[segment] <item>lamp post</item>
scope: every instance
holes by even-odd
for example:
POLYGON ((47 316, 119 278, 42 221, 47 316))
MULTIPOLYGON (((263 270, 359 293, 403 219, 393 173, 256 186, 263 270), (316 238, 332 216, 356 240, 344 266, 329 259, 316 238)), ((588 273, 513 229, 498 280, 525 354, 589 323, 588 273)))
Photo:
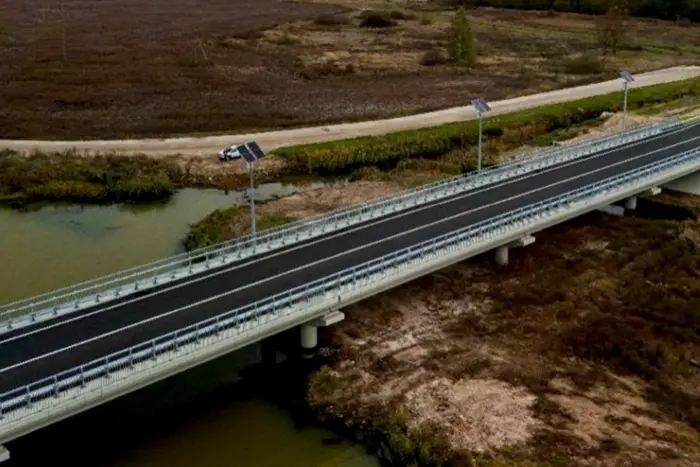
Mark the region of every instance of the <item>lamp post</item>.
POLYGON ((478 151, 477 168, 477 172, 481 172, 482 160, 482 126, 483 114, 491 110, 491 109, 484 99, 479 97, 472 100, 471 101, 472 106, 474 107, 477 113, 478 123, 478 151))
POLYGON ((251 233, 255 239, 256 231, 256 226, 254 186, 254 172, 255 162, 265 156, 265 154, 256 142, 250 142, 236 147, 237 151, 240 153, 246 164, 246 169, 248 170, 250 177, 250 205, 251 227, 251 233))
POLYGON ((630 83, 634 82, 635 80, 634 78, 626 68, 620 69, 620 75, 623 80, 624 93, 623 110, 623 115, 621 124, 623 132, 626 128, 627 109, 628 93, 630 83))

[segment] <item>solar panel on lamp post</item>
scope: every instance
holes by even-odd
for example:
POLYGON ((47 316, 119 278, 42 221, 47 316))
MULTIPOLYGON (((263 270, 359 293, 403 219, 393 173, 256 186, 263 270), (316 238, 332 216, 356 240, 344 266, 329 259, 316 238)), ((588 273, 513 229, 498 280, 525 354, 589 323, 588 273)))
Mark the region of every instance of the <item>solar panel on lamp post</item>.
POLYGON ((623 110, 623 114, 621 126, 623 132, 626 128, 627 107, 628 95, 628 91, 630 83, 636 81, 629 71, 625 68, 620 70, 620 75, 623 80, 624 84, 624 93, 623 110))
POLYGON ((482 120, 483 114, 491 110, 489 106, 483 98, 477 98, 470 101, 477 113, 478 121, 478 151, 477 168, 477 172, 480 172, 482 163, 482 120))
POLYGON ((246 167, 250 175, 250 205, 251 227, 251 233, 255 239, 256 231, 256 225, 254 191, 254 163, 266 155, 264 153, 256 142, 250 142, 243 145, 240 145, 236 148, 246 163, 246 167))

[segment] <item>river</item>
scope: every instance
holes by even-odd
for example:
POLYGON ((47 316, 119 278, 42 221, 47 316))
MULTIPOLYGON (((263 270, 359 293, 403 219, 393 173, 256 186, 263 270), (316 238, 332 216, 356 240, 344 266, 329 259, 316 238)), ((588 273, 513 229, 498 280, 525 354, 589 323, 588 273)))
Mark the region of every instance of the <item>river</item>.
MULTIPOLYGON (((257 386, 244 382, 222 385, 220 380, 229 377, 226 367, 213 363, 74 418, 27 436, 9 444, 12 456, 8 466, 23 466, 163 467, 378 467, 378 462, 358 447, 345 442, 323 442, 333 437, 331 433, 313 428, 297 429, 287 411, 272 403, 257 386)), ((215 209, 245 202, 244 193, 212 190, 181 190, 167 203, 145 206, 120 205, 100 206, 52 205, 24 211, 0 209, 0 264, 6 265, 0 271, 0 303, 10 302, 154 260, 182 251, 180 243, 189 226, 215 209)), ((263 200, 319 186, 314 183, 303 188, 268 183, 257 190, 256 199, 263 200)))

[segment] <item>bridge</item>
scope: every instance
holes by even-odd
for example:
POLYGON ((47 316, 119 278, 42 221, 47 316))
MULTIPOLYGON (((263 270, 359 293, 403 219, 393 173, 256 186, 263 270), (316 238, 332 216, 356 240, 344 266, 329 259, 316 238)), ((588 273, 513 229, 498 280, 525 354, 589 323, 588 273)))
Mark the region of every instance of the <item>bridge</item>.
MULTIPOLYGON (((343 320, 343 307, 465 259, 492 250, 499 264, 507 264, 509 248, 531 244, 535 233, 585 213, 623 202, 629 210, 635 207, 637 196, 657 193, 660 186, 689 181, 700 168, 700 120, 670 120, 569 147, 553 149, 531 158, 512 162, 420 187, 397 195, 258 233, 244 238, 167 259, 0 307, 0 445, 9 441, 177 373, 292 328, 301 327, 301 346, 309 350, 316 346, 316 328, 343 320)), ((9 452, 0 450, 0 460, 9 458, 9 452)))

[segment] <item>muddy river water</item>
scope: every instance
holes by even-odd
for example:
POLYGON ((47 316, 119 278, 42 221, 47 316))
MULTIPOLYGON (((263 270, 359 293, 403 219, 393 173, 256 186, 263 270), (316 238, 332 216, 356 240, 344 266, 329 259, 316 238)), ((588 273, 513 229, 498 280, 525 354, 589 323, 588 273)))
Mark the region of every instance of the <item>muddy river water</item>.
MULTIPOLYGON (((349 443, 327 442, 331 434, 322 430, 310 428, 297 430, 288 412, 273 404, 256 389, 239 388, 231 393, 208 402, 206 409, 183 411, 182 416, 136 420, 139 426, 128 427, 130 417, 124 415, 124 404, 91 411, 86 415, 27 436, 9 445, 13 457, 7 466, 180 467, 378 467, 377 461, 349 443)), ((180 243, 190 225, 215 209, 246 202, 242 192, 225 193, 213 190, 181 190, 169 203, 146 206, 86 206, 54 205, 21 212, 0 207, 0 303, 6 303, 168 256, 182 250, 180 243)), ((272 184, 260 186, 258 200, 319 186, 310 184, 304 188, 272 184)), ((182 392, 179 383, 166 381, 153 393, 139 397, 136 403, 148 405, 163 397, 160 392, 182 392)), ((177 402, 167 410, 172 413, 179 411, 177 402)))

